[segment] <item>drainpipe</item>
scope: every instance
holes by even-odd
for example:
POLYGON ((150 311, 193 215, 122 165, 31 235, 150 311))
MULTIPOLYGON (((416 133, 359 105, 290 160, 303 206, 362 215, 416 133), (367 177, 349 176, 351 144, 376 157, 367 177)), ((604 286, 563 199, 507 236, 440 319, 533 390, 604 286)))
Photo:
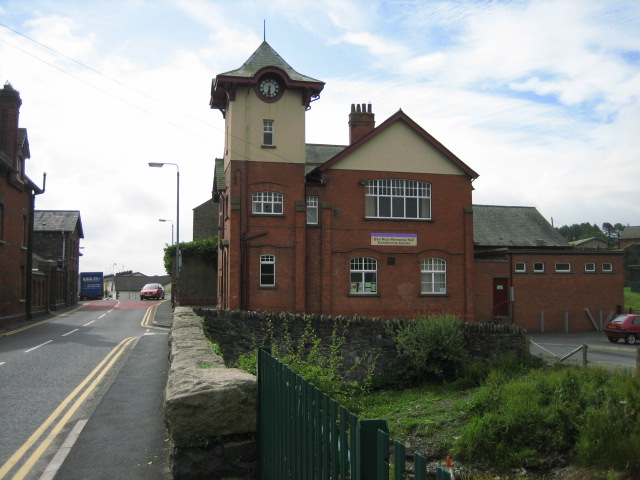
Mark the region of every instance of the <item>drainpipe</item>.
POLYGON ((33 265, 33 242, 34 222, 35 200, 35 196, 45 193, 46 183, 46 171, 43 175, 43 186, 41 190, 34 184, 33 187, 32 194, 30 194, 30 210, 29 233, 27 256, 26 303, 26 312, 27 320, 32 320, 32 281, 33 275, 32 271, 33 265))

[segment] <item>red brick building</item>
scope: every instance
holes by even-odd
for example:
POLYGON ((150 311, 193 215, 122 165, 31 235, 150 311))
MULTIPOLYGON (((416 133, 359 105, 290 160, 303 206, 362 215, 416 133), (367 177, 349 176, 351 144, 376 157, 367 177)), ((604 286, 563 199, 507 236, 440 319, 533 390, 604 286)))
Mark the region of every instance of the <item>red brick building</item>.
POLYGON ((32 227, 34 196, 43 192, 25 175, 25 162, 30 156, 27 130, 19 127, 19 113, 22 102, 19 92, 7 83, 0 92, 0 321, 12 321, 29 317, 31 307, 32 227))
MULTIPOLYGON (((508 245, 476 239, 474 233, 490 216, 480 214, 474 219, 471 182, 479 175, 400 110, 376 127, 371 105, 352 105, 349 116, 350 144, 346 146, 305 144, 305 113, 325 86, 321 81, 296 72, 265 41, 240 68, 218 75, 213 81, 210 106, 221 111, 226 121, 224 157, 216 161, 214 194, 220 205, 218 275, 218 301, 221 308, 385 317, 412 317, 425 312, 454 312, 466 320, 514 322, 535 331, 540 309, 547 312, 546 330, 561 329, 567 315, 557 320, 555 312, 587 308, 607 311, 622 303, 622 259, 617 253, 584 262, 612 266, 606 275, 584 275, 573 285, 578 259, 567 243, 555 237, 553 245, 536 243, 532 250, 529 239, 537 239, 548 228, 539 222, 526 225, 527 243, 508 245), (515 275, 515 266, 538 264, 543 253, 550 256, 545 265, 571 264, 565 276, 515 275), (589 303, 582 301, 597 290, 599 296, 589 303)), ((585 329, 582 324, 568 322, 571 329, 585 329)), ((508 232, 514 223, 505 223, 502 228, 508 232)))

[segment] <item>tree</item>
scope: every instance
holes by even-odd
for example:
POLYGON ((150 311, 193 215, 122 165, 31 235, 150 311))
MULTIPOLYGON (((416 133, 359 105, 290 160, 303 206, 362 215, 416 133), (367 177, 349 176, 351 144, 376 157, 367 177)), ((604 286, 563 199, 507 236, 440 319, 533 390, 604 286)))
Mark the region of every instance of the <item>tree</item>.
MULTIPOLYGON (((180 254, 184 257, 197 257, 203 262, 211 264, 215 264, 217 261, 218 241, 217 237, 213 237, 209 238, 194 240, 190 242, 180 243, 180 254)), ((175 258, 176 250, 176 245, 170 245, 164 248, 164 256, 163 258, 165 270, 168 274, 172 274, 172 262, 175 258)))

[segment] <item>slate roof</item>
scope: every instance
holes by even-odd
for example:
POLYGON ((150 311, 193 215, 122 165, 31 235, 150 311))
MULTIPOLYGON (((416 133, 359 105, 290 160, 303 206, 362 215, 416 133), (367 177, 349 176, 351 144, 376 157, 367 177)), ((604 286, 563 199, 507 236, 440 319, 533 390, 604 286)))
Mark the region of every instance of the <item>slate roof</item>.
POLYGON ((226 186, 225 184, 224 167, 224 160, 219 158, 215 158, 214 182, 214 191, 219 192, 225 190, 226 186))
POLYGON ((79 211, 40 210, 36 210, 34 213, 34 231, 39 232, 55 231, 60 232, 73 232, 77 225, 79 232, 79 237, 84 238, 82 225, 79 211))
POLYGON ((308 173, 343 151, 348 146, 339 145, 317 144, 306 144, 305 157, 305 161, 306 165, 305 174, 308 173))
POLYGON ((622 232, 620 238, 621 239, 640 239, 640 226, 626 226, 622 232))
POLYGON ((164 286, 171 283, 171 275, 150 276, 128 275, 115 275, 115 289, 118 291, 140 291, 145 284, 152 283, 158 283, 164 286))
POLYGON ((568 243, 534 207, 473 205, 474 227, 474 242, 475 246, 498 247, 569 247, 568 243))
POLYGON ((312 82, 321 82, 321 81, 301 74, 295 71, 265 40, 245 63, 240 68, 219 74, 219 76, 223 76, 245 78, 251 78, 260 70, 266 67, 276 67, 282 69, 293 81, 312 82))

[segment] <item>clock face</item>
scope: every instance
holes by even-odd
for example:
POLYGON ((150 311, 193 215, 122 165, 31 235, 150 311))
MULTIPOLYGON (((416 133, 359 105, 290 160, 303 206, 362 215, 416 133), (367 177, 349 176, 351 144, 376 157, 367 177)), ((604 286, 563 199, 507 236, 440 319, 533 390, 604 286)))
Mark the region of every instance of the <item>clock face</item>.
POLYGON ((259 85, 259 90, 262 96, 270 99, 275 97, 279 94, 280 90, 280 85, 275 79, 271 78, 266 78, 261 81, 259 85))

